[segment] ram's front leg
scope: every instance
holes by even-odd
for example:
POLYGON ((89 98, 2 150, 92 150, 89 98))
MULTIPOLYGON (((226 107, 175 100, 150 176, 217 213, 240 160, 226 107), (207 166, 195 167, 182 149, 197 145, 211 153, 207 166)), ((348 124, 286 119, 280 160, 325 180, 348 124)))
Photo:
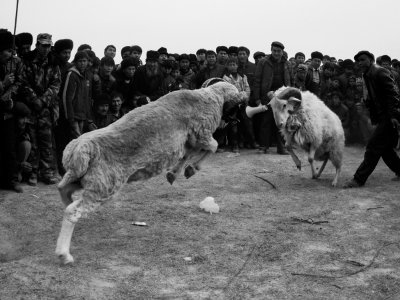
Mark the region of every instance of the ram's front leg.
POLYGON ((285 146, 287 150, 291 156, 296 165, 296 166, 300 171, 301 169, 301 162, 296 154, 294 153, 293 148, 293 138, 294 134, 290 134, 292 135, 289 135, 285 143, 285 146))
POLYGON ((311 144, 308 154, 308 160, 310 164, 311 168, 312 176, 313 179, 317 179, 318 177, 314 164, 314 159, 316 150, 311 144))

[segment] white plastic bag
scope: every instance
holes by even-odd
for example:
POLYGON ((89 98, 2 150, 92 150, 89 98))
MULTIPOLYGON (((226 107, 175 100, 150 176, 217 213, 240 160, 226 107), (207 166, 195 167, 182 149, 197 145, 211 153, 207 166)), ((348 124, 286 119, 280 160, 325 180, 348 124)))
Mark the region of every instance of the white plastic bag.
POLYGON ((212 197, 207 197, 202 201, 200 203, 200 208, 207 212, 210 212, 210 214, 215 213, 219 213, 219 207, 217 203, 215 203, 215 199, 212 197))

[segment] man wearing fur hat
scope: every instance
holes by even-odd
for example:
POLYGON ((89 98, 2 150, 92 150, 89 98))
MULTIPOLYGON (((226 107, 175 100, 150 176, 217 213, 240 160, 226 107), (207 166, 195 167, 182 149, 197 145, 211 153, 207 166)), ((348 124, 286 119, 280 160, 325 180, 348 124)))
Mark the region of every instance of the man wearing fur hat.
POLYGON ((166 48, 164 47, 160 47, 157 52, 159 53, 159 63, 161 64, 168 59, 168 52, 166 48))
POLYGON ((2 31, 0 34, 0 138, 2 145, 0 148, 0 184, 5 188, 14 190, 17 192, 23 192, 22 188, 19 183, 18 175, 19 167, 17 164, 16 143, 17 137, 15 124, 18 117, 18 106, 16 100, 17 91, 21 83, 20 79, 22 70, 22 64, 20 58, 12 56, 13 52, 13 35, 8 31, 2 31))
POLYGON ((32 174, 28 180, 28 184, 33 185, 37 185, 38 175, 40 175, 43 182, 47 184, 53 184, 57 182, 55 175, 54 165, 53 144, 53 126, 58 117, 58 97, 61 81, 60 68, 49 59, 49 54, 51 50, 52 40, 52 36, 47 33, 42 33, 37 36, 37 40, 35 49, 24 56, 24 65, 22 77, 21 96, 32 112, 28 129, 29 135, 31 139, 32 147, 29 161, 32 165, 32 174))
POLYGON ((400 95, 398 90, 395 85, 394 79, 390 71, 374 64, 374 55, 368 51, 364 50, 357 53, 354 58, 363 73, 364 82, 368 92, 368 96, 366 101, 366 105, 370 113, 371 122, 377 125, 367 144, 363 162, 359 166, 352 179, 347 182, 343 187, 348 188, 359 187, 363 186, 376 167, 381 157, 385 163, 396 176, 393 180, 400 181, 400 159, 394 148, 399 147, 400 139, 399 133, 400 131, 400 95))
POLYGON ((120 67, 115 73, 115 81, 112 87, 111 86, 111 91, 117 91, 123 96, 124 102, 122 105, 123 106, 123 110, 127 112, 139 106, 135 97, 134 76, 139 66, 139 59, 132 57, 127 57, 121 62, 120 67))
POLYGON ((159 66, 159 52, 151 50, 147 51, 146 62, 144 66, 139 67, 135 73, 134 78, 134 82, 135 92, 136 96, 142 98, 144 97, 148 102, 156 100, 165 94, 163 82, 164 82, 164 78, 159 66))
POLYGON ((306 75, 305 86, 307 90, 313 93, 319 97, 320 96, 321 80, 321 73, 319 68, 320 68, 322 62, 323 56, 322 52, 317 51, 315 51, 311 53, 311 63, 308 70, 306 75))
POLYGON ((17 35, 16 36, 18 41, 17 46, 17 53, 18 57, 23 58, 25 54, 26 54, 31 51, 31 47, 33 42, 33 35, 27 32, 24 32, 17 35))
POLYGON ((238 54, 238 47, 234 46, 230 46, 228 49, 228 57, 231 58, 233 57, 237 58, 238 54))
MULTIPOLYGON (((256 105, 261 104, 265 105, 269 103, 268 92, 276 90, 283 86, 291 86, 292 78, 291 69, 288 62, 283 55, 284 45, 277 41, 271 43, 271 55, 270 55, 263 59, 257 64, 253 87, 253 101, 256 105)), ((271 109, 266 111, 259 114, 260 121, 259 132, 259 136, 260 152, 267 153, 273 139, 276 139, 277 143, 277 154, 287 154, 284 148, 282 137, 278 132, 274 119, 273 113, 271 109)))
POLYGON ((73 65, 69 62, 71 55, 71 54, 73 47, 73 41, 69 39, 60 39, 55 42, 53 49, 56 62, 58 65, 60 69, 62 81, 64 79, 67 72, 72 66, 73 65))

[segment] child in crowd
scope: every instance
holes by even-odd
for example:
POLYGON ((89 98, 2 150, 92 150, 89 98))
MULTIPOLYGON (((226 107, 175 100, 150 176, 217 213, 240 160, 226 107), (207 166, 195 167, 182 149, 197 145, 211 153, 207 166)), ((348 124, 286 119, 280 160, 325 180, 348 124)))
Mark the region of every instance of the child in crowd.
POLYGON ((216 131, 220 131, 216 133, 217 137, 219 134, 220 146, 223 147, 226 142, 226 136, 228 140, 228 144, 231 148, 234 153, 239 153, 239 123, 238 116, 240 105, 247 105, 250 95, 250 88, 247 79, 246 75, 240 76, 237 71, 238 67, 238 61, 236 57, 230 57, 227 61, 227 71, 223 78, 223 79, 232 84, 236 86, 239 91, 244 97, 245 101, 241 104, 237 104, 228 108, 227 117, 223 119, 220 128, 216 131))

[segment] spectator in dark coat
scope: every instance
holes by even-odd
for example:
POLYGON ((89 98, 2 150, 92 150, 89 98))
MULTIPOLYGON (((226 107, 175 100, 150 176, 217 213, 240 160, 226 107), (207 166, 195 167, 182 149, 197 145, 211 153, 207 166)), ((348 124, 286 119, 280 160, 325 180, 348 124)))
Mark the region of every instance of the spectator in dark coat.
POLYGON ((16 35, 16 43, 18 40, 17 47, 17 53, 18 57, 22 58, 28 53, 31 51, 31 47, 33 43, 33 35, 27 32, 23 32, 16 35))
MULTIPOLYGON (((257 64, 253 88, 253 98, 256 105, 261 104, 265 105, 269 103, 268 92, 276 90, 283 86, 291 86, 292 80, 291 75, 291 70, 288 61, 283 58, 283 53, 284 45, 279 42, 273 42, 271 45, 271 55, 263 59, 257 64)), ((268 153, 268 149, 272 143, 272 139, 275 138, 277 143, 277 152, 280 154, 287 154, 284 148, 282 137, 278 132, 271 109, 267 110, 267 111, 259 113, 261 120, 259 132, 259 136, 260 152, 268 153)))
POLYGON ((12 52, 13 38, 12 33, 8 31, 0 32, 0 137, 1 141, 0 152, 0 183, 3 188, 11 189, 19 193, 24 192, 19 183, 18 176, 18 170, 16 148, 17 137, 15 125, 18 113, 16 111, 16 94, 21 82, 22 63, 20 58, 12 56, 12 52))
POLYGON ((201 86, 207 79, 216 77, 218 78, 222 78, 224 74, 225 68, 225 67, 217 63, 216 58, 217 60, 217 56, 215 52, 211 50, 208 50, 206 54, 206 66, 199 71, 196 75, 194 79, 196 88, 200 88, 201 86))
POLYGON ((115 68, 115 64, 114 59, 109 56, 104 56, 100 61, 100 65, 99 74, 101 85, 101 93, 109 94, 110 95, 112 91, 113 86, 116 80, 114 76, 112 74, 113 69, 115 68))
MULTIPOLYGON (((164 89, 164 78, 158 63, 159 57, 159 52, 151 50, 147 52, 146 60, 146 64, 144 66, 140 66, 135 73, 134 78, 134 82, 135 96, 139 99, 146 99, 147 103, 153 101, 155 101, 166 93, 164 89)), ((145 104, 142 100, 138 105, 139 106, 145 104)))
POLYGON ((54 50, 53 52, 55 57, 56 63, 59 67, 60 68, 61 76, 62 81, 64 81, 67 71, 72 67, 72 65, 69 61, 71 56, 71 54, 73 47, 73 41, 69 39, 62 39, 56 41, 53 48, 54 50))
MULTIPOLYGON (((253 120, 247 116, 245 110, 247 105, 249 101, 247 100, 245 105, 241 105, 239 109, 238 117, 239 121, 239 129, 243 144, 248 148, 258 148, 259 146, 256 142, 253 120)), ((248 60, 250 54, 250 50, 244 46, 238 47, 238 66, 237 73, 242 77, 246 76, 248 83, 250 87, 250 93, 253 86, 254 79, 256 67, 256 65, 248 60)))
POLYGON ((307 90, 313 93, 319 97, 320 97, 321 77, 321 73, 319 69, 320 68, 323 57, 322 53, 316 51, 311 53, 311 61, 306 77, 306 82, 305 86, 307 90))
POLYGON ((122 61, 120 65, 120 69, 115 72, 115 76, 116 80, 110 90, 119 92, 123 96, 124 102, 122 106, 125 111, 129 111, 137 107, 137 102, 135 98, 135 94, 134 77, 136 71, 139 66, 139 59, 132 57, 127 57, 122 61))
POLYGON ((61 82, 61 74, 59 66, 54 63, 50 54, 52 42, 52 35, 45 33, 41 33, 37 37, 35 49, 24 56, 24 65, 22 75, 22 85, 19 93, 27 105, 31 110, 28 129, 32 147, 29 160, 32 166, 32 173, 27 183, 31 185, 37 185, 38 175, 45 184, 53 184, 58 181, 55 172, 55 161, 53 151, 53 135, 54 125, 59 116, 59 103, 58 98, 61 82))
POLYGON ((355 173, 353 178, 345 184, 346 188, 358 187, 363 186, 372 172, 373 172, 381 157, 385 163, 396 175, 395 179, 400 181, 400 159, 394 149, 399 140, 400 122, 400 97, 399 92, 395 85, 394 79, 390 71, 374 64, 374 58, 373 54, 367 51, 361 51, 356 54, 354 58, 363 72, 364 81, 368 91, 368 97, 366 103, 368 110, 369 108, 372 123, 377 125, 367 145, 363 161, 355 173))

